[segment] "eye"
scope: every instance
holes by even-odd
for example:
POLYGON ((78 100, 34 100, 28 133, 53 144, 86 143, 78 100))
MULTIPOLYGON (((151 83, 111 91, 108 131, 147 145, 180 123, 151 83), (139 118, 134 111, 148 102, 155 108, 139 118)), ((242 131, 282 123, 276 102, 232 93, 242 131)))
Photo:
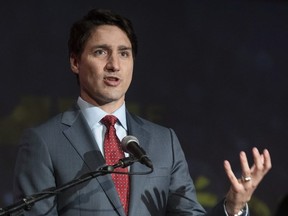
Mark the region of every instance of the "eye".
POLYGON ((123 50, 125 51, 121 51, 120 54, 121 57, 127 58, 131 55, 129 51, 127 50, 123 50))
POLYGON ((107 51, 106 51, 103 49, 97 49, 93 52, 95 56, 103 56, 107 55, 107 51))

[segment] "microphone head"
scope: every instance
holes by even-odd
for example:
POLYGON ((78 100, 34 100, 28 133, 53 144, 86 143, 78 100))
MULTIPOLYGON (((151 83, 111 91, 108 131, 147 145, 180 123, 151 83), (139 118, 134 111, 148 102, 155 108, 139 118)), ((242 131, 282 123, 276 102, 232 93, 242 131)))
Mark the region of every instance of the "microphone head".
POLYGON ((124 151, 130 154, 131 154, 141 163, 152 169, 153 169, 153 165, 151 161, 146 154, 146 152, 141 148, 139 144, 139 140, 136 137, 129 135, 125 137, 124 137, 121 142, 122 148, 124 151))
POLYGON ((122 148, 124 151, 129 153, 129 150, 127 148, 128 144, 132 142, 134 142, 138 144, 139 146, 139 140, 134 136, 129 135, 127 136, 126 136, 122 139, 121 144, 122 148))

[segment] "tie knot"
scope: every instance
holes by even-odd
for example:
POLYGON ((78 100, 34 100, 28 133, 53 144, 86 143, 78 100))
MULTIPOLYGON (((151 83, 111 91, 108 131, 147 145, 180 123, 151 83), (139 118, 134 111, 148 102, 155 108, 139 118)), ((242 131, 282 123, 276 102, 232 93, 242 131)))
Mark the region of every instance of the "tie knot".
POLYGON ((101 122, 108 128, 111 126, 114 126, 117 121, 117 117, 113 115, 106 115, 106 116, 102 118, 101 122))

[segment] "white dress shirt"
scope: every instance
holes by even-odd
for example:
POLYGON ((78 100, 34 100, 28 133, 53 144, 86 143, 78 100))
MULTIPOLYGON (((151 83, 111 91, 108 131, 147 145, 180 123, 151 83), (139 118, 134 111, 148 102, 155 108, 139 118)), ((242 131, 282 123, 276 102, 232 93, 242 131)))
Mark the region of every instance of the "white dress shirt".
MULTIPOLYGON (((81 110, 94 136, 97 144, 103 156, 105 157, 104 152, 104 146, 103 146, 106 129, 105 125, 101 123, 101 119, 105 116, 110 115, 98 107, 88 103, 85 101, 80 97, 78 97, 77 103, 81 110)), ((125 102, 121 107, 111 114, 112 115, 116 116, 118 120, 115 125, 116 133, 120 141, 127 135, 126 111, 125 104, 125 102)), ((125 157, 129 155, 125 153, 125 157)))

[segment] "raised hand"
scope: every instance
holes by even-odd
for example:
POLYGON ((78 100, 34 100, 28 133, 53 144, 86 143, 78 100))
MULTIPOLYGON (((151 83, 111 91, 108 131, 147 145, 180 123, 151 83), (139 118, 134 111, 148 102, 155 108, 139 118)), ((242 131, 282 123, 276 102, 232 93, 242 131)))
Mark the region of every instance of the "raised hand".
POLYGON ((234 215, 241 211, 240 210, 244 208, 246 203, 250 200, 253 193, 263 178, 272 167, 269 151, 266 148, 261 155, 258 150, 255 146, 252 151, 254 163, 250 168, 245 152, 241 151, 240 154, 240 161, 242 172, 242 177, 239 179, 237 178, 232 170, 230 163, 226 159, 224 162, 224 168, 229 180, 230 180, 231 186, 226 196, 226 209, 229 215, 234 215))

